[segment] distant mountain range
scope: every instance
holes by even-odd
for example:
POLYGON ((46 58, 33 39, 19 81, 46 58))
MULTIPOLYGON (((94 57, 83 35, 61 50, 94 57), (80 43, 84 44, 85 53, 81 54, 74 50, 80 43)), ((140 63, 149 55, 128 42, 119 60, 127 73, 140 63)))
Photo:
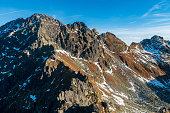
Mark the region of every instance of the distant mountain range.
POLYGON ((170 113, 170 41, 166 40, 159 36, 154 36, 150 39, 145 39, 139 43, 133 43, 129 46, 118 38, 113 34, 108 32, 107 33, 99 34, 95 28, 91 30, 82 22, 76 22, 72 24, 63 24, 58 20, 46 15, 37 13, 25 19, 21 18, 11 21, 0 27, 0 109, 1 113, 74 113, 126 113, 134 113, 151 112, 170 113))

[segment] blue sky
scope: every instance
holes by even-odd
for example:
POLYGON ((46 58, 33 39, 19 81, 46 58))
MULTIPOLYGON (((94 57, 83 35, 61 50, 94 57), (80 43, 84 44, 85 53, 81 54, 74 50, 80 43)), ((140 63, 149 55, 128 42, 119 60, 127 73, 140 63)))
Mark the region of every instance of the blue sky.
POLYGON ((100 34, 108 31, 111 32, 124 41, 128 44, 132 42, 138 42, 145 38, 149 38, 155 35, 160 35, 164 37, 164 39, 170 40, 170 0, 28 0, 0 0, 0 26, 7 22, 15 19, 21 17, 25 18, 30 16, 35 13, 46 14, 55 18, 59 20, 65 24, 72 23, 76 21, 80 21, 85 22, 88 27, 92 29, 93 28, 97 28, 100 34))

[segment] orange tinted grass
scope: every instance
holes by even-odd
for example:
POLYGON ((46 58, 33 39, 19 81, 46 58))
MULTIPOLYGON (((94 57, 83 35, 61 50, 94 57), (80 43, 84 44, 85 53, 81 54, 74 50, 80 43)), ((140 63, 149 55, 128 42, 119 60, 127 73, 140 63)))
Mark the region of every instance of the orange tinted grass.
POLYGON ((114 75, 112 76, 109 74, 105 72, 104 71, 104 75, 106 79, 109 83, 116 84, 120 84, 122 82, 117 78, 118 77, 114 75))
POLYGON ((89 62, 85 61, 86 65, 88 66, 90 71, 93 73, 97 74, 101 74, 99 69, 98 66, 91 62, 89 62))
POLYGON ((80 70, 79 67, 76 66, 71 59, 66 56, 66 55, 62 53, 58 54, 58 53, 56 54, 60 57, 58 59, 61 61, 67 66, 76 72, 78 72, 80 70))

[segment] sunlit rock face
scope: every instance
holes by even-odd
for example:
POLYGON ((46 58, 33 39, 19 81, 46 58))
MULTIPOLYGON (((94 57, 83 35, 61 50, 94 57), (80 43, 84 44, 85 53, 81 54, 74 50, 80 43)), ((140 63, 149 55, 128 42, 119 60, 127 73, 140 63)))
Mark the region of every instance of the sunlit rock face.
POLYGON ((25 19, 21 18, 10 22, 0 27, 0 111, 4 113, 11 112, 21 113, 25 112, 54 113, 54 112, 61 113, 73 113, 110 112, 117 113, 128 112, 132 113, 143 112, 167 112, 170 107, 170 47, 170 43, 159 36, 154 36, 150 39, 145 39, 139 43, 133 43, 129 46, 118 38, 113 34, 108 32, 107 33, 99 34, 96 28, 90 29, 82 22, 76 22, 72 24, 64 24, 57 20, 49 16, 41 14, 35 14, 30 17, 25 19))

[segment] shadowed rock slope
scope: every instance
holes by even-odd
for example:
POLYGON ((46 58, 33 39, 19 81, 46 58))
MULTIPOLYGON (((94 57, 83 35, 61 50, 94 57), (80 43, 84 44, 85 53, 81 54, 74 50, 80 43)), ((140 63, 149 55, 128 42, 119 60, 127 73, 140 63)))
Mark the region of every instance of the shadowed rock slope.
POLYGON ((170 47, 169 42, 158 36, 154 36, 150 39, 146 39, 138 43, 133 43, 129 46, 114 35, 108 32, 100 35, 96 29, 90 29, 82 22, 76 22, 72 24, 63 24, 60 21, 46 15, 40 14, 35 14, 30 17, 25 19, 21 18, 10 22, 0 27, 0 111, 5 113, 9 112, 18 113, 30 112, 47 113, 68 113, 85 112, 89 113, 93 112, 108 113, 112 112, 115 113, 130 112, 134 113, 147 112, 168 112, 168 108, 170 107, 170 87, 170 47))

